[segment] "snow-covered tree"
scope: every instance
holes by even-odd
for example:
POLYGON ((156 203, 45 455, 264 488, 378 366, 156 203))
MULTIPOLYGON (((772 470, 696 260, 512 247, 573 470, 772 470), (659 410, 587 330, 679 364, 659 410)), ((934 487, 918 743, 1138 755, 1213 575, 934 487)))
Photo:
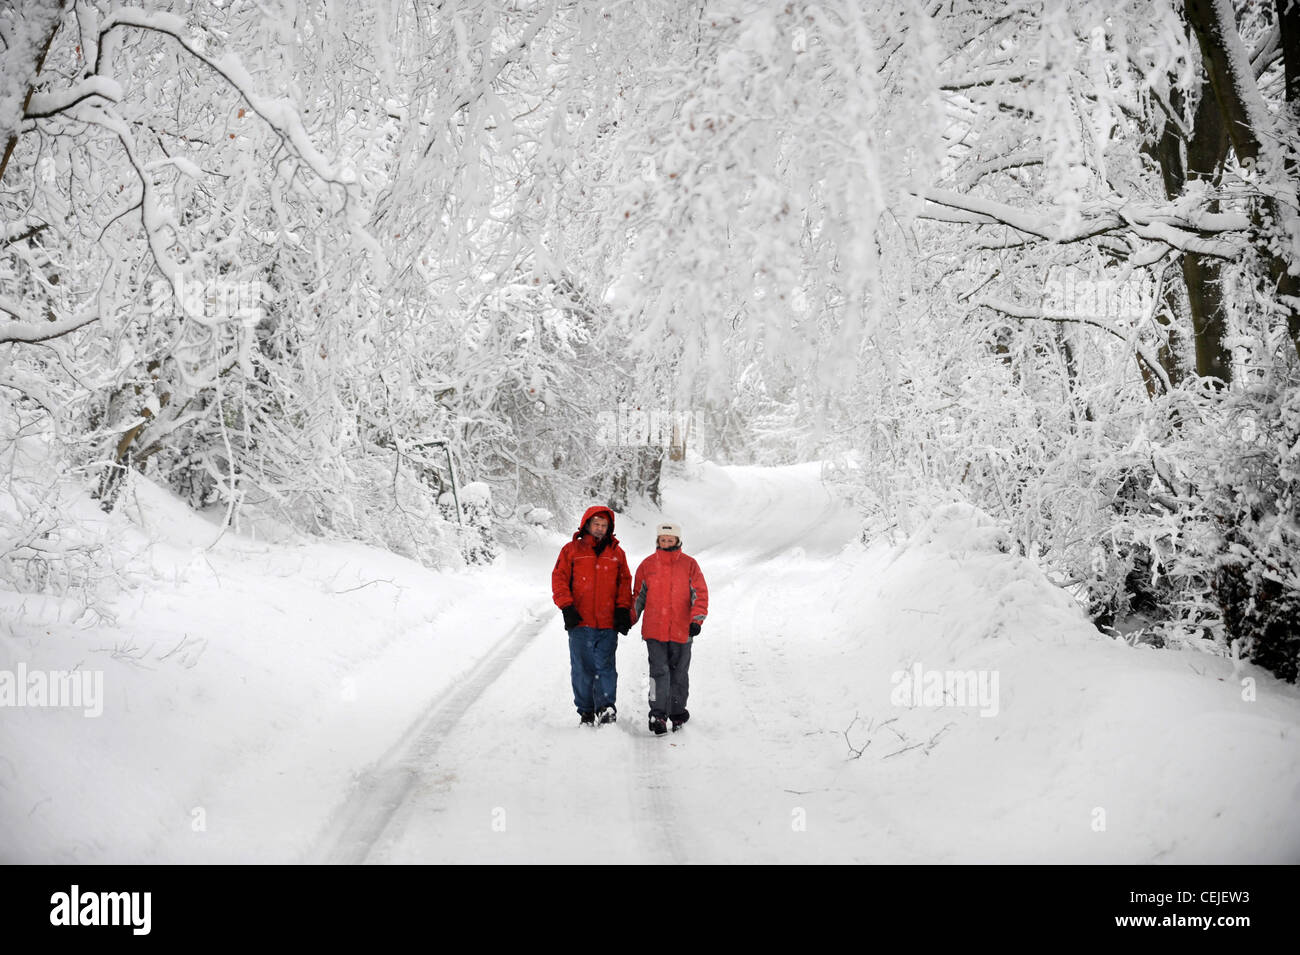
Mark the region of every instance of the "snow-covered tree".
POLYGON ((111 508, 137 469, 236 523, 246 508, 267 508, 307 529, 377 541, 435 564, 455 548, 440 496, 483 481, 497 533, 509 537, 542 509, 563 525, 586 502, 656 498, 665 444, 626 425, 626 414, 697 421, 696 447, 735 460, 776 462, 839 454, 876 527, 908 527, 938 502, 961 497, 993 515, 1107 624, 1145 611, 1148 640, 1209 636, 1256 654, 1295 592, 1283 554, 1295 542, 1288 431, 1300 349, 1297 183, 1297 5, 1225 0, 1038 0, 1028 3, 717 0, 701 4, 520 4, 511 0, 452 0, 438 5, 197 2, 178 15, 164 5, 24 0, 1 11, 0 309, 9 434, 39 430, 111 508))

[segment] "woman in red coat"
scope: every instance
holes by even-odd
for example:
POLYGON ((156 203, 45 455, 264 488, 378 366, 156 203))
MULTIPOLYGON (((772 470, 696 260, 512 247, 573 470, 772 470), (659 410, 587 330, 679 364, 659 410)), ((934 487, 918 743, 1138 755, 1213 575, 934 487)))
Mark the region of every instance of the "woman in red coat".
POLYGON ((682 551, 681 528, 672 522, 657 525, 657 550, 638 565, 633 585, 634 602, 633 619, 640 619, 642 636, 646 643, 649 661, 649 728, 656 736, 667 732, 666 720, 671 720, 675 732, 690 718, 686 705, 689 687, 689 668, 693 638, 698 635, 708 610, 708 594, 705 579, 696 561, 682 551))

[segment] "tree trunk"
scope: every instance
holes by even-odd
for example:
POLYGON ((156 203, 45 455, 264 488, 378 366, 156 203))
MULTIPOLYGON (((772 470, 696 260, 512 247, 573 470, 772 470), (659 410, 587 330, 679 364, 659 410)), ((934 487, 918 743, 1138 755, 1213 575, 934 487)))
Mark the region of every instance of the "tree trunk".
POLYGON ((14 116, 0 115, 0 138, 5 142, 3 154, 0 158, 0 182, 2 182, 8 163, 19 138, 22 124, 34 87, 62 18, 65 0, 35 0, 16 14, 14 26, 15 47, 6 52, 5 79, 26 90, 21 107, 14 116))
MULTIPOLYGON (((1185 0, 1186 17, 1197 38, 1219 116, 1239 161, 1248 167, 1259 161, 1258 175, 1275 187, 1287 186, 1292 198, 1295 194, 1295 163, 1282 158, 1285 149, 1264 149, 1263 140, 1274 134, 1271 115, 1260 93, 1239 37, 1231 4, 1225 0, 1185 0)), ((1300 356, 1300 310, 1294 297, 1300 289, 1300 277, 1290 271, 1300 265, 1275 251, 1279 243, 1284 249, 1292 243, 1285 224, 1294 213, 1275 197, 1269 197, 1256 212, 1257 222, 1262 222, 1261 211, 1272 221, 1272 229, 1263 229, 1259 249, 1274 294, 1286 312, 1288 328, 1295 349, 1300 356)), ((1294 110, 1300 52, 1297 30, 1300 25, 1300 4, 1295 0, 1277 0, 1284 64, 1288 108, 1294 110)))
MULTIPOLYGON (((1207 74, 1202 77, 1196 111, 1191 123, 1191 138, 1186 143, 1186 163, 1180 155, 1178 126, 1171 120, 1167 120, 1160 139, 1152 151, 1159 161, 1167 197, 1172 200, 1180 197, 1189 179, 1215 180, 1227 155, 1229 141, 1219 104, 1212 92, 1210 78, 1207 74)), ((1230 350, 1224 345, 1227 324, 1223 306, 1221 284, 1221 264, 1217 259, 1184 252, 1180 263, 1186 291, 1193 333, 1196 372, 1203 377, 1211 376, 1229 383, 1232 371, 1230 350)), ((1170 95, 1171 108, 1180 112, 1185 102, 1175 86, 1170 95)), ((1172 383, 1177 381, 1177 360, 1163 362, 1172 383)), ((1165 301, 1171 308, 1175 305, 1170 294, 1165 301)), ((1171 333, 1169 345, 1173 345, 1175 338, 1171 333)))
POLYGON ((1183 255, 1181 265, 1188 296, 1196 345, 1196 368, 1198 376, 1218 378, 1226 384, 1232 380, 1231 352, 1224 344, 1226 333, 1226 318, 1223 308, 1220 263, 1216 260, 1188 252, 1183 255))
POLYGON ((1285 91, 1285 100, 1295 120, 1300 110, 1300 4, 1292 0, 1276 0, 1277 11, 1284 65, 1285 91))
MULTIPOLYGON (((1283 53, 1286 109, 1290 112, 1291 128, 1300 127, 1300 0, 1276 0, 1278 19, 1283 53)), ((1270 272, 1279 296, 1291 296, 1293 302, 1300 297, 1300 276, 1284 267, 1282 260, 1275 257, 1270 264, 1270 272)), ((1287 314, 1289 333, 1300 356, 1300 309, 1292 303, 1287 314)), ((1300 179, 1296 153, 1286 152, 1286 173, 1293 183, 1300 179)))

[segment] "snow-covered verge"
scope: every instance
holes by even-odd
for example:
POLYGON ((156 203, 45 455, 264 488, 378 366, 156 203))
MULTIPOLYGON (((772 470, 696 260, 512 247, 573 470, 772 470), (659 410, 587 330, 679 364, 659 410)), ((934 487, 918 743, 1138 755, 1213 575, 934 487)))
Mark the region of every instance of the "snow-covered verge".
MULTIPOLYGON (((597 731, 578 729, 569 695, 567 646, 549 595, 550 566, 566 534, 539 531, 535 543, 478 571, 435 573, 370 547, 226 533, 145 483, 120 544, 139 568, 105 619, 65 612, 57 601, 1 595, 0 671, 74 669, 102 673, 102 714, 66 706, 0 709, 0 860, 23 862, 519 861, 524 862, 1299 862, 1300 693, 1253 667, 1197 653, 1133 648, 1098 635, 1071 598, 1024 559, 1003 551, 1001 531, 976 510, 941 508, 903 545, 859 543, 857 520, 822 487, 817 466, 730 469, 694 463, 665 482, 665 517, 678 521, 710 584, 711 612, 693 652, 690 726, 681 734, 654 740, 644 730, 645 654, 635 630, 618 648, 620 723, 597 731)), ((653 512, 637 509, 615 528, 634 567, 651 549, 653 512)))
POLYGON ((869 549, 845 560, 843 584, 825 588, 816 664, 806 669, 825 678, 816 696, 841 702, 842 750, 854 758, 849 765, 821 764, 829 785, 844 785, 863 800, 880 841, 864 858, 934 862, 1280 863, 1300 861, 1300 820, 1293 811, 1300 784, 1300 692, 1259 669, 1197 652, 1135 648, 1099 635, 1070 596, 1048 582, 1031 562, 1008 553, 1003 535, 980 513, 952 504, 938 510, 904 547, 869 549), (849 700, 856 719, 844 720, 849 700))
POLYGON ((535 610, 536 594, 515 589, 511 581, 535 574, 530 555, 509 554, 487 571, 434 573, 404 558, 365 546, 308 539, 278 529, 274 541, 226 532, 152 484, 139 480, 125 511, 133 524, 116 528, 116 544, 130 569, 122 594, 98 612, 77 602, 0 591, 0 672, 27 677, 9 706, 0 706, 0 859, 13 862, 291 861, 312 845, 319 827, 367 764, 376 759, 426 705, 472 665, 498 631, 535 610), (54 685, 65 671, 88 675, 73 706, 37 706, 36 684, 54 685))

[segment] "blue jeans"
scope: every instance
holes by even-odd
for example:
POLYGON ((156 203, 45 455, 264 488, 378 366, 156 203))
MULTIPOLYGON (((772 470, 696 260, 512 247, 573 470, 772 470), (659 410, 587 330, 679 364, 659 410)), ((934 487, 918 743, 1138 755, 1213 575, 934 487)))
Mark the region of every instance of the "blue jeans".
POLYGON ((617 677, 615 663, 617 640, 617 630, 579 626, 569 631, 571 674, 575 706, 579 713, 594 712, 615 704, 617 677))

